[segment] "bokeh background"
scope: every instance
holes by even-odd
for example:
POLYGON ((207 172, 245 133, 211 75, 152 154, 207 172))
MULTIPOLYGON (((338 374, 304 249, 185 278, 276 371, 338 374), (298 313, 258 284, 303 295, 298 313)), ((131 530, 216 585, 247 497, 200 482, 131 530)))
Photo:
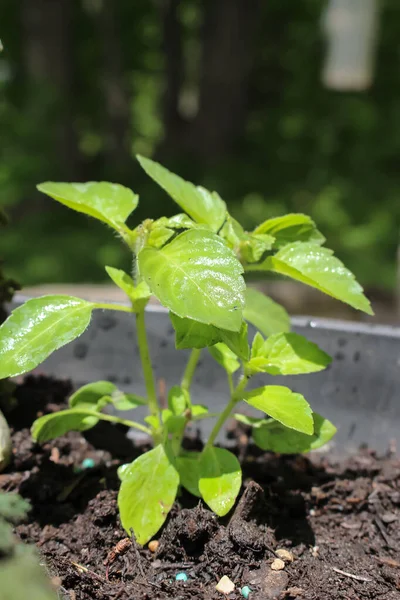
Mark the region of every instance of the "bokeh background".
MULTIPOLYGON (((143 174, 134 158, 136 153, 152 156, 184 177, 219 192, 236 218, 249 229, 261 220, 290 211, 310 213, 327 238, 328 244, 354 273, 383 312, 380 320, 396 320, 397 256, 400 224, 400 2, 394 0, 0 0, 0 36, 3 47, 0 57, 0 208, 5 209, 13 224, 1 232, 0 254, 4 257, 8 272, 25 286, 62 283, 104 283, 107 279, 103 264, 129 269, 130 258, 114 237, 99 224, 62 207, 34 191, 37 183, 48 179, 65 181, 112 180, 129 186, 142 197, 131 223, 177 210, 167 196, 143 174)), ((283 293, 291 310, 305 313, 325 312, 306 298, 301 306, 296 305, 297 292, 289 287, 283 293)))

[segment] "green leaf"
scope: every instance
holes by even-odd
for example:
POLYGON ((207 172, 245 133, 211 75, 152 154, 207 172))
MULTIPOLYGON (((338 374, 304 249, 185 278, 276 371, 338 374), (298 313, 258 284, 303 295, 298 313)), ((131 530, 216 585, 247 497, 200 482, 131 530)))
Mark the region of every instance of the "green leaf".
POLYGON ((139 254, 138 259, 140 273, 153 293, 161 303, 182 318, 186 317, 232 331, 239 331, 242 324, 242 312, 245 284, 242 276, 243 268, 232 252, 217 235, 205 230, 189 230, 180 234, 170 243, 161 249, 144 247, 139 254))
POLYGON ((208 407, 207 407, 203 405, 192 405, 191 408, 191 416, 190 420, 193 421, 201 420, 205 418, 211 418, 219 415, 216 413, 210 413, 208 407))
POLYGON ((63 435, 71 431, 84 431, 93 427, 98 423, 99 419, 89 414, 87 409, 83 408, 73 408, 45 415, 34 421, 31 430, 32 437, 39 443, 43 443, 47 441, 63 435))
POLYGON ((37 186, 38 190, 70 208, 100 220, 119 231, 131 213, 138 206, 138 196, 129 189, 121 185, 104 182, 70 183, 64 183, 46 182, 37 186))
POLYGON ((284 308, 256 289, 248 287, 245 292, 245 307, 243 311, 243 317, 257 328, 266 336, 268 336, 274 333, 286 332, 290 330, 290 320, 289 316, 284 308))
POLYGON ((9 426, 1 410, 0 411, 0 474, 9 463, 12 455, 12 445, 11 434, 9 426))
POLYGON ((284 247, 274 256, 268 258, 258 265, 250 265, 247 270, 269 270, 292 278, 313 287, 366 313, 372 315, 373 313, 368 299, 364 296, 362 288, 356 281, 353 274, 334 256, 332 251, 314 244, 298 242, 284 247))
POLYGON ((271 422, 272 420, 273 419, 269 419, 253 417, 239 413, 235 413, 233 416, 236 420, 245 425, 253 428, 257 429, 271 422))
POLYGON ((174 174, 156 162, 141 156, 136 156, 139 162, 145 171, 160 187, 164 189, 179 206, 193 219, 197 222, 209 225, 214 231, 218 231, 224 221, 226 213, 226 205, 216 192, 210 192, 203 188, 195 186, 191 183, 174 174))
POLYGON ((110 277, 118 287, 124 291, 131 301, 134 311, 138 312, 144 309, 148 302, 151 296, 151 292, 146 282, 142 281, 136 286, 132 277, 122 270, 107 266, 105 268, 110 277))
POLYGON ((329 421, 316 413, 313 413, 314 431, 313 435, 307 435, 287 428, 276 421, 260 428, 254 429, 252 435, 255 443, 262 449, 284 454, 305 453, 318 448, 327 443, 336 433, 336 427, 329 421))
POLYGON ((169 409, 163 409, 162 412, 162 421, 166 428, 166 430, 169 434, 173 434, 173 436, 177 434, 180 443, 180 435, 183 431, 186 425, 187 421, 186 417, 182 415, 176 415, 169 409))
POLYGON ((272 248, 274 237, 266 234, 257 234, 245 232, 243 228, 231 215, 227 215, 226 221, 220 232, 220 236, 224 238, 230 247, 234 250, 236 254, 239 254, 241 259, 250 263, 259 261, 264 253, 272 248))
POLYGON ((190 493, 195 496, 200 498, 201 496, 199 489, 200 467, 199 462, 200 452, 186 452, 181 456, 179 456, 176 460, 181 485, 190 493))
POLYGON ((285 245, 295 242, 309 242, 320 245, 325 242, 324 236, 318 231, 314 222, 309 216, 299 213, 286 214, 287 215, 266 220, 254 230, 254 234, 269 234, 275 237, 274 247, 279 248, 285 245))
POLYGON ((168 241, 175 233, 173 229, 165 227, 159 226, 155 228, 153 223, 153 226, 147 238, 147 243, 148 245, 156 248, 160 248, 165 245, 168 241))
POLYGON ((84 407, 88 409, 98 411, 99 403, 104 397, 110 397, 117 389, 116 385, 107 381, 100 381, 88 384, 81 387, 72 394, 69 399, 69 408, 82 408, 84 407))
POLYGON ((218 328, 212 325, 207 325, 191 319, 181 318, 170 311, 170 318, 176 333, 175 344, 177 349, 190 348, 202 348, 214 345, 219 342, 223 342, 238 356, 243 360, 248 360, 249 354, 249 348, 247 332, 247 324, 243 322, 240 332, 234 332, 218 328))
POLYGON ((236 354, 229 349, 225 344, 220 343, 208 348, 209 351, 212 356, 227 372, 231 374, 240 368, 240 363, 237 358, 236 354))
POLYGON ((121 411, 125 411, 132 410, 140 406, 144 406, 148 404, 146 399, 138 395, 129 393, 125 393, 117 389, 111 396, 111 400, 114 408, 121 411))
POLYGON ((175 229, 189 229, 199 227, 187 214, 181 213, 170 217, 162 217, 155 221, 154 220, 153 226, 156 227, 160 226, 175 229))
POLYGON ((118 506, 122 525, 129 535, 131 527, 139 544, 145 544, 155 535, 163 524, 175 500, 179 483, 179 475, 174 465, 170 460, 162 444, 142 455, 125 468, 118 497, 118 506))
POLYGON ((19 375, 35 368, 54 351, 70 342, 83 333, 89 324, 94 304, 71 296, 54 295, 31 299, 21 306, 15 309, 0 328, 0 379, 19 375))
POLYGON ((317 372, 324 369, 331 362, 331 358, 316 345, 297 333, 278 333, 271 336, 260 345, 260 340, 257 335, 252 347, 252 357, 246 367, 251 373, 264 372, 274 375, 290 375, 317 372))
POLYGON ((124 271, 120 269, 114 268, 109 266, 105 266, 105 270, 113 282, 130 298, 135 288, 135 284, 131 276, 124 271))
POLYGON ((203 451, 199 460, 199 490, 203 499, 210 508, 219 516, 223 516, 227 514, 234 504, 241 487, 242 477, 241 468, 238 460, 235 455, 223 448, 211 447, 203 451))
POLYGON ((313 434, 313 426, 312 411, 308 403, 301 394, 292 392, 289 388, 282 386, 264 386, 243 394, 243 398, 247 403, 255 408, 264 412, 287 427, 300 431, 309 435, 313 434))
POLYGON ((185 411, 185 410, 191 406, 190 396, 187 390, 183 389, 179 386, 173 386, 170 390, 168 396, 168 406, 171 411, 174 415, 182 415, 185 411))

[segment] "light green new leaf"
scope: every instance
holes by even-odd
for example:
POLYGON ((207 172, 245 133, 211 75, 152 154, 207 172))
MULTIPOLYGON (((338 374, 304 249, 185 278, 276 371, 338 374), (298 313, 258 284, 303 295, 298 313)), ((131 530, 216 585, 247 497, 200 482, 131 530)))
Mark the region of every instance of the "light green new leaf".
POLYGON ((200 452, 185 452, 183 455, 178 457, 176 461, 180 478, 180 482, 183 487, 193 495, 200 498, 201 496, 199 489, 200 466, 199 462, 200 452))
POLYGON ((53 352, 81 335, 89 325, 93 304, 75 297, 59 295, 51 295, 29 300, 14 310, 0 328, 0 379, 25 373, 35 368, 53 352))
POLYGON ((239 369, 240 363, 235 353, 223 343, 219 343, 209 348, 208 349, 211 355, 228 373, 232 374, 239 369))
POLYGON ((238 255, 245 261, 251 263, 259 261, 264 253, 272 248, 274 237, 267 234, 256 234, 246 232, 243 228, 231 215, 227 215, 226 221, 219 234, 238 255))
POLYGON ((45 415, 34 421, 31 430, 32 437, 39 443, 43 443, 47 441, 63 435, 71 431, 84 431, 93 427, 98 423, 99 419, 89 414, 87 409, 83 408, 73 408, 45 415))
POLYGON ((165 227, 173 229, 186 229, 197 228, 198 226, 189 216, 184 213, 180 213, 171 217, 162 217, 153 222, 153 227, 165 227))
POLYGON ((309 435, 313 434, 313 424, 312 411, 308 403, 301 394, 292 392, 289 388, 282 386, 264 386, 243 394, 243 398, 247 403, 255 408, 264 412, 287 427, 291 428, 309 435))
POLYGON ((142 156, 136 156, 139 162, 145 171, 160 187, 164 189, 179 206, 193 219, 199 223, 207 224, 213 231, 217 231, 222 225, 224 221, 226 213, 226 205, 216 192, 210 192, 202 187, 197 187, 171 172, 158 163, 142 156))
POLYGON ((206 406, 202 405, 192 405, 191 408, 191 415, 190 420, 192 421, 196 421, 201 420, 205 418, 212 418, 218 416, 218 413, 210 413, 208 408, 206 406))
POLYGON ((173 414, 179 416, 183 414, 187 408, 189 408, 191 404, 189 392, 179 386, 173 386, 170 390, 168 394, 168 406, 173 414))
POLYGON ((202 497, 206 504, 219 516, 223 516, 227 514, 234 504, 241 487, 242 477, 241 468, 238 460, 236 456, 227 450, 222 448, 212 447, 203 451, 199 460, 199 481, 198 486, 202 497))
POLYGON ((353 274, 334 256, 332 251, 326 248, 320 247, 312 243, 304 243, 298 242, 284 247, 274 256, 269 258, 257 265, 250 265, 247 270, 269 270, 292 278, 313 287, 366 313, 372 315, 373 313, 368 299, 364 296, 362 287, 356 281, 353 274))
POLYGON ((170 243, 161 249, 145 247, 139 252, 138 261, 140 273, 153 293, 161 303, 182 318, 186 317, 232 331, 239 331, 242 325, 242 308, 244 304, 244 292, 245 286, 242 274, 243 268, 232 252, 217 235, 207 230, 186 230, 180 234, 170 243))
POLYGON ((145 544, 155 535, 163 524, 175 500, 179 484, 179 475, 174 465, 170 460, 162 444, 142 455, 125 468, 122 475, 122 481, 118 496, 118 506, 122 525, 129 535, 131 527, 139 544, 145 544))
POLYGON ((266 336, 277 333, 290 331, 290 320, 289 316, 284 308, 256 289, 248 287, 245 292, 245 307, 243 311, 243 317, 266 336))
POLYGON ((252 357, 246 368, 254 373, 257 372, 265 372, 274 375, 290 375, 317 372, 324 369, 331 362, 331 358, 316 345, 297 333, 279 333, 272 335, 260 345, 259 337, 255 338, 252 348, 252 357))
POLYGON ((131 276, 124 271, 120 269, 114 268, 109 266, 105 266, 105 270, 113 282, 130 298, 135 288, 135 284, 131 276))
POLYGON ((121 226, 138 204, 138 196, 129 189, 121 185, 105 182, 69 183, 45 182, 37 186, 38 190, 70 208, 95 218, 104 222, 118 231, 121 231, 121 226))
POLYGON ((309 216, 299 213, 286 214, 287 215, 266 220, 254 230, 254 234, 269 234, 275 237, 274 247, 279 248, 287 244, 298 242, 311 242, 320 245, 325 242, 324 236, 318 231, 314 222, 309 216))
POLYGON ((287 428, 277 422, 272 423, 253 430, 252 435, 255 443, 262 449, 284 454, 305 453, 318 448, 327 443, 336 433, 336 428, 329 420, 325 419, 317 413, 313 413, 314 431, 313 435, 307 435, 287 428))
POLYGON ((214 345, 219 342, 225 343, 237 356, 246 361, 249 356, 249 347, 247 333, 247 324, 243 321, 241 330, 238 332, 234 332, 218 328, 212 325, 207 325, 191 319, 183 319, 170 312, 170 318, 176 333, 176 337, 175 344, 177 349, 190 348, 202 348, 214 345))
POLYGON ((138 395, 129 393, 125 393, 117 389, 113 393, 111 396, 111 401, 114 408, 121 411, 125 411, 132 410, 140 406, 143 406, 148 404, 146 399, 138 395))
POLYGON ((147 241, 148 245, 156 248, 160 248, 166 244, 175 233, 173 229, 161 226, 154 227, 153 226, 148 236, 147 241))

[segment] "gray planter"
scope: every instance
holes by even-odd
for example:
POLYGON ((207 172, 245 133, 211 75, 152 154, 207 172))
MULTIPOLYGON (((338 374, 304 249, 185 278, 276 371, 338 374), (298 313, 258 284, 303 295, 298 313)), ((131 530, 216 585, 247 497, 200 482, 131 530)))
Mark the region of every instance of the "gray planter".
MULTIPOLYGON (((317 344, 334 358, 332 365, 326 370, 316 374, 285 377, 254 377, 252 388, 264 384, 268 381, 287 386, 303 394, 315 410, 327 417, 339 428, 330 449, 336 454, 351 453, 363 443, 380 452, 386 451, 391 440, 400 442, 400 328, 302 317, 293 319, 293 329, 317 344)), ((134 319, 127 313, 107 311, 95 311, 90 327, 81 337, 52 355, 35 371, 63 378, 71 378, 77 386, 101 379, 112 380, 124 390, 144 394, 144 387, 135 336, 134 319)), ((148 334, 156 377, 165 379, 168 386, 179 383, 188 353, 174 349, 174 333, 166 310, 161 307, 149 306, 147 314, 148 334)), ((213 361, 208 352, 204 350, 193 382, 192 393, 195 402, 207 404, 213 411, 220 411, 227 399, 227 388, 225 375, 221 367, 213 361)), ((202 433, 208 433, 213 421, 206 420, 201 423, 202 433)), ((18 295, 11 308, 20 304, 26 299, 18 295)), ((246 405, 241 410, 250 414, 246 405)), ((136 410, 135 420, 140 416, 136 410)), ((255 332, 250 330, 250 339, 255 332)))

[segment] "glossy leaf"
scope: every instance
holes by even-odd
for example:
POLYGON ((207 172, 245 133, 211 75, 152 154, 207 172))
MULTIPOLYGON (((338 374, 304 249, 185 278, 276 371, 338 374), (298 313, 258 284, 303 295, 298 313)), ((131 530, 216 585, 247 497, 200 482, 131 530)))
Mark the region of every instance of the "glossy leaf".
POLYGON ((200 498, 201 496, 199 489, 199 479, 200 475, 199 462, 200 452, 185 452, 183 455, 178 457, 176 461, 177 465, 177 469, 179 473, 181 485, 190 493, 195 496, 200 498))
POLYGON ((208 348, 209 351, 212 356, 227 372, 231 374, 240 368, 240 363, 235 353, 230 350, 225 344, 220 343, 208 348))
POLYGON ((278 248, 298 241, 303 242, 309 242, 320 245, 325 242, 325 238, 318 230, 313 220, 307 215, 299 213, 286 214, 287 215, 269 219, 257 227, 254 232, 256 234, 268 234, 275 237, 274 247, 278 248))
POLYGON ((227 514, 234 504, 241 487, 242 477, 241 468, 238 460, 236 456, 227 450, 222 448, 212 447, 202 452, 199 462, 199 490, 204 501, 218 516, 223 516, 227 514))
POLYGON ((35 368, 53 352, 81 335, 89 325, 93 304, 75 297, 59 295, 31 299, 21 306, 15 309, 0 328, 0 379, 25 373, 35 368))
POLYGON ((284 308, 256 289, 248 287, 245 292, 245 307, 243 311, 243 317, 266 336, 268 336, 274 333, 286 332, 290 330, 290 320, 289 316, 284 308))
POLYGON ((179 316, 193 319, 208 324, 233 331, 239 331, 242 324, 242 311, 245 285, 242 275, 242 267, 232 252, 217 235, 205 230, 189 230, 180 234, 170 243, 161 249, 145 247, 138 255, 140 273, 153 293, 161 303, 179 316))
POLYGON ((309 341, 301 335, 294 333, 280 333, 272 335, 260 345, 260 340, 257 335, 252 347, 251 359, 246 368, 254 373, 259 372, 263 372, 275 375, 291 375, 317 372, 324 369, 331 362, 331 358, 315 344, 309 341))
POLYGON ((107 273, 114 283, 130 298, 135 288, 135 284, 132 277, 124 271, 120 269, 114 268, 106 265, 105 269, 107 273))
POLYGON ((126 220, 131 213, 138 205, 138 196, 129 189, 121 185, 105 182, 68 183, 45 182, 37 186, 38 190, 70 208, 95 218, 104 222, 115 229, 119 230, 121 224, 124 224, 126 220))
POLYGON ((298 242, 284 247, 274 256, 268 258, 258 265, 250 265, 247 270, 269 270, 292 278, 315 288, 335 298, 344 302, 357 309, 372 315, 373 313, 368 299, 364 296, 362 288, 356 281, 353 274, 334 256, 331 250, 309 243, 298 242))
POLYGON ((265 386, 243 394, 243 398, 247 403, 255 408, 264 412, 287 427, 300 431, 309 435, 313 434, 313 424, 312 411, 308 403, 301 394, 292 392, 289 388, 282 386, 265 386))
POLYGON ((145 544, 155 535, 163 524, 175 500, 179 483, 179 476, 177 470, 170 460, 163 445, 160 444, 150 451, 142 455, 125 468, 122 474, 122 481, 118 496, 118 506, 122 525, 129 535, 131 527, 139 544, 145 544))
POLYGON ((37 442, 42 443, 63 435, 71 431, 84 431, 93 427, 98 423, 99 419, 94 416, 88 414, 88 410, 84 408, 72 408, 45 415, 34 421, 31 430, 32 436, 37 442))
POLYGON ((160 187, 164 189, 179 206, 193 219, 197 222, 209 225, 214 231, 218 231, 224 221, 226 213, 226 205, 216 192, 210 192, 203 188, 195 186, 191 183, 174 174, 156 162, 141 156, 136 156, 139 162, 145 171, 160 187))
POLYGON ((313 413, 314 431, 313 435, 307 435, 287 428, 277 422, 272 423, 253 430, 252 435, 255 442, 261 449, 286 454, 305 453, 318 448, 327 443, 336 434, 336 428, 329 420, 325 419, 317 413, 313 413))
POLYGON ((247 324, 243 322, 240 332, 234 332, 218 328, 212 325, 207 325, 191 319, 183 319, 170 312, 170 318, 176 333, 175 344, 177 349, 190 348, 202 348, 214 345, 219 342, 223 342, 238 356, 243 360, 248 360, 249 354, 249 348, 247 332, 247 324))

